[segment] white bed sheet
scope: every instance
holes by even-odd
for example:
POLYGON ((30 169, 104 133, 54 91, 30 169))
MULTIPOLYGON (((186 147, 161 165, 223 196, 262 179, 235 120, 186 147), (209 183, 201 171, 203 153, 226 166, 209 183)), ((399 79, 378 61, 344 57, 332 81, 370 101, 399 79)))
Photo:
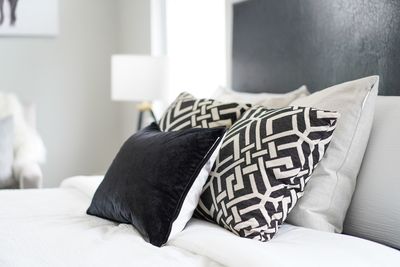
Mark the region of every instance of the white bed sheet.
POLYGON ((206 257, 197 255, 179 248, 168 246, 161 248, 155 247, 145 242, 137 231, 130 225, 116 223, 87 215, 86 210, 90 203, 91 197, 98 185, 101 178, 94 178, 81 177, 67 180, 61 188, 36 190, 6 190, 0 192, 0 267, 6 267, 11 266, 15 267, 80 266, 195 266, 221 266, 206 257), (80 190, 76 190, 75 186, 80 187, 80 190))
POLYGON ((284 225, 273 240, 265 243, 241 238, 213 224, 203 221, 192 219, 186 229, 161 249, 146 243, 131 225, 119 224, 88 215, 85 212, 102 177, 76 177, 65 180, 58 189, 4 191, 0 192, 0 266, 176 266, 308 266, 400 266, 400 252, 376 243, 348 236, 317 231, 289 225, 284 225))
POLYGON ((366 240, 344 235, 324 232, 294 226, 287 224, 283 225, 276 236, 270 241, 264 243, 238 237, 216 225, 193 218, 184 231, 168 244, 209 257, 227 266, 239 267, 244 266, 282 266, 321 267, 340 266, 365 267, 372 266, 377 267, 392 266, 400 266, 400 252, 391 248, 366 240))

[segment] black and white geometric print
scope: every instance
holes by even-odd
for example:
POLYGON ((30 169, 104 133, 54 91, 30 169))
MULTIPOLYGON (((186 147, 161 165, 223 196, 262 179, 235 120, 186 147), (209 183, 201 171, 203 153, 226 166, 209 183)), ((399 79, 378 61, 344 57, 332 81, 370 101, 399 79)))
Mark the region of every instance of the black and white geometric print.
POLYGON ((338 112, 332 112, 300 107, 290 107, 273 110, 269 110, 258 106, 250 109, 229 129, 221 147, 218 157, 205 186, 198 206, 196 211, 197 215, 214 222, 240 236, 266 242, 272 238, 298 200, 303 194, 305 186, 318 163, 322 158, 329 144, 339 116, 338 112))
POLYGON ((229 127, 251 106, 249 105, 234 103, 224 103, 211 99, 198 99, 187 93, 181 93, 178 97, 169 107, 164 114, 159 123, 160 129, 163 131, 173 131, 192 128, 204 128, 229 127))

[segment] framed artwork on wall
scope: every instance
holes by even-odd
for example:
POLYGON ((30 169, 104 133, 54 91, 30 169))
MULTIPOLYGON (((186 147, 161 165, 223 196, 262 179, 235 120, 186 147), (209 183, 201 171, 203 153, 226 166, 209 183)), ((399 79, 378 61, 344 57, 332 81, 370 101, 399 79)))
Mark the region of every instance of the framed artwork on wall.
POLYGON ((59 27, 58 0, 0 0, 0 36, 54 36, 58 35, 59 27))

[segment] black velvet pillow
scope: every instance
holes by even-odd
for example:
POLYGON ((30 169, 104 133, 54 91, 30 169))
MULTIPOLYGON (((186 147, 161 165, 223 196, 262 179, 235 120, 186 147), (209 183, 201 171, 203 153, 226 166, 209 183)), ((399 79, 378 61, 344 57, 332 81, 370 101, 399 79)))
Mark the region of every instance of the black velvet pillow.
MULTIPOLYGON (((197 198, 199 198, 203 186, 208 176, 208 172, 204 173, 203 168, 206 164, 210 170, 209 158, 217 154, 216 150, 225 132, 225 128, 203 129, 190 129, 172 132, 161 132, 157 124, 154 123, 130 137, 123 145, 106 174, 104 179, 95 193, 87 213, 93 215, 119 222, 132 224, 142 235, 147 241, 156 246, 160 246, 166 243, 170 236, 171 230, 178 217, 183 212, 184 201, 188 198, 188 194, 194 184, 200 172, 204 178, 202 183, 197 185, 197 198)), ((190 215, 185 217, 190 217, 195 208, 193 205, 190 215)), ((184 227, 186 223, 179 222, 184 227)))

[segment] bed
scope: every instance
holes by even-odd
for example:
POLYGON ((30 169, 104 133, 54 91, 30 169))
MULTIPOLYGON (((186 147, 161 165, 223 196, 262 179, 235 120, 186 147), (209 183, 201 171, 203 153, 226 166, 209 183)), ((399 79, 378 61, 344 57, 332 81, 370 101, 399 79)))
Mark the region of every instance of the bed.
MULTIPOLYGON (((399 241, 399 230, 387 226, 398 224, 400 205, 397 195, 396 187, 400 181, 395 173, 397 155, 400 151, 400 142, 387 143, 399 129, 397 112, 390 112, 400 104, 399 97, 386 98, 379 97, 378 128, 396 127, 369 143, 370 151, 366 156, 361 174, 366 177, 358 186, 364 193, 356 191, 350 211, 367 222, 371 212, 378 212, 373 225, 364 229, 367 237, 371 229, 381 227, 386 235, 383 240, 390 240, 391 233, 396 233, 395 241, 388 246, 345 234, 338 234, 314 230, 285 223, 271 241, 261 242, 239 237, 215 224, 202 220, 192 218, 183 231, 160 248, 147 243, 133 226, 87 215, 86 213, 95 192, 102 180, 103 176, 79 176, 65 179, 59 188, 35 190, 1 190, 0 195, 0 266, 229 266, 400 266, 400 251, 389 246, 399 241), (372 193, 378 201, 362 210, 358 209, 372 193), (376 183, 372 182, 379 173, 385 173, 381 178, 379 191, 376 183), (378 166, 373 164, 386 157, 386 161, 378 166), (385 184, 394 185, 388 188, 385 184), (391 158, 387 153, 393 153, 391 158)), ((353 13, 342 13, 346 0, 333 1, 332 5, 316 1, 298 1, 292 5, 293 1, 274 1, 255 0, 251 1, 236 1, 233 11, 232 87, 236 90, 251 92, 262 92, 267 90, 276 93, 284 93, 305 83, 310 86, 312 92, 330 85, 372 74, 380 74, 385 78, 380 93, 384 95, 400 95, 400 80, 394 70, 399 62, 398 35, 382 48, 380 42, 373 42, 360 53, 355 53, 359 44, 351 42, 346 45, 338 45, 350 38, 354 28, 341 32, 335 24, 323 19, 329 16, 344 15, 343 21, 351 21, 353 13), (326 32, 325 38, 308 49, 310 42, 314 42, 319 30, 326 32), (323 28, 306 28, 320 18, 323 28), (330 44, 330 34, 335 34, 340 40, 330 44), (323 16, 314 12, 318 7, 325 11, 323 16), (281 20, 275 16, 287 16, 289 20, 281 20), (319 58, 321 50, 330 52, 319 58), (294 44, 300 44, 298 49, 291 50, 294 44), (350 56, 343 51, 350 47, 350 56), (259 28, 260 23, 268 26, 259 28), (293 32, 291 25, 297 25, 293 32), (378 56, 374 51, 382 51, 378 56)), ((385 12, 391 12, 394 1, 376 1, 365 9, 356 11, 358 28, 369 24, 362 23, 372 17, 362 15, 378 6, 379 15, 386 18, 385 12)), ((398 21, 398 16, 392 14, 392 20, 381 20, 378 28, 388 27, 387 23, 398 21)), ((381 34, 388 37, 396 30, 391 28, 381 34)), ((358 40, 368 40, 367 35, 358 40)), ((357 3, 352 10, 357 10, 357 3)))
POLYGON ((397 250, 372 242, 349 236, 321 232, 285 224, 273 240, 266 243, 257 242, 241 238, 209 222, 192 219, 184 231, 162 248, 158 248, 146 242, 131 225, 119 224, 99 218, 86 215, 86 210, 96 189, 103 177, 99 176, 87 177, 82 176, 66 179, 59 188, 38 190, 13 191, 9 190, 0 193, 0 266, 176 266, 343 266, 391 266, 400 261, 400 254, 397 250), (13 203, 5 206, 4 203, 13 203), (290 253, 290 258, 286 257, 290 253))

